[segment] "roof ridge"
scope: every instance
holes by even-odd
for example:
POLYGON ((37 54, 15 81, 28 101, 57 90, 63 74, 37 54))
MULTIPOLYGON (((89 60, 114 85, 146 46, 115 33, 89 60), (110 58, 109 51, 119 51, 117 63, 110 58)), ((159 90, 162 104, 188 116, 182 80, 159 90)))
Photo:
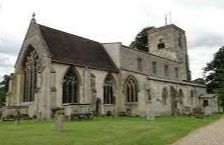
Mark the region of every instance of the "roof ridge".
POLYGON ((62 33, 66 34, 71 35, 74 37, 80 37, 78 38, 84 39, 88 41, 97 42, 95 43, 100 43, 100 42, 93 40, 80 36, 67 32, 60 30, 47 26, 40 24, 38 24, 38 26, 47 28, 48 29, 49 29, 62 33))

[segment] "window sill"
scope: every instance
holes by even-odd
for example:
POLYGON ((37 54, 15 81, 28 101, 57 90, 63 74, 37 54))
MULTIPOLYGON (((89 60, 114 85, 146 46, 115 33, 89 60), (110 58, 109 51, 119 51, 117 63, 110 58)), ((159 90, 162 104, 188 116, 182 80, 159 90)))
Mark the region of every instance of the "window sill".
POLYGON ((33 104, 35 102, 32 101, 30 102, 23 102, 22 101, 21 106, 28 106, 33 104))
POLYGON ((138 102, 126 102, 125 105, 138 105, 138 102))
POLYGON ((61 105, 66 106, 76 106, 81 105, 79 106, 86 105, 90 105, 92 104, 87 104, 75 103, 64 103, 61 105))
POLYGON ((102 104, 105 106, 115 106, 115 104, 102 104))

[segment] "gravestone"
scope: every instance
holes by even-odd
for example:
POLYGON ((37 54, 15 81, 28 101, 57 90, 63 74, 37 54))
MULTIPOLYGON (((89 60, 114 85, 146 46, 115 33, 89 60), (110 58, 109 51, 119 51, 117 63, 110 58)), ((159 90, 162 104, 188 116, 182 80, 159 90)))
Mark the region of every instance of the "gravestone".
POLYGON ((147 112, 146 116, 146 120, 154 120, 155 119, 155 115, 153 109, 153 103, 148 103, 147 106, 147 111, 145 112, 147 112))
POLYGON ((212 108, 210 106, 206 106, 204 109, 204 115, 207 116, 211 116, 212 114, 212 108))
POLYGON ((56 130, 61 131, 63 131, 64 127, 64 110, 58 110, 55 115, 56 115, 56 117, 55 126, 56 130))

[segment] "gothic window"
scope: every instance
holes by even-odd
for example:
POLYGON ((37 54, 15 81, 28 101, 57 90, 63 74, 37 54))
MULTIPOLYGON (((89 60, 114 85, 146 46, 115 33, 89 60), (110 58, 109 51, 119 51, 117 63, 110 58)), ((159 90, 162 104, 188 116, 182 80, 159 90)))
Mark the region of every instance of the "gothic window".
POLYGON ((149 89, 145 90, 147 91, 148 97, 148 101, 152 101, 152 99, 151 90, 149 89))
POLYGON ((153 74, 156 74, 157 72, 157 63, 156 62, 152 62, 152 66, 153 74))
POLYGON ((182 42, 182 37, 180 33, 179 32, 178 43, 179 47, 182 48, 183 47, 182 42))
POLYGON ((105 79, 103 88, 104 92, 104 104, 114 104, 115 100, 114 99, 114 93, 113 95, 114 91, 114 80, 111 74, 110 74, 108 75, 107 75, 106 79, 105 79))
POLYGON ((142 58, 137 58, 137 69, 138 71, 142 71, 142 58))
POLYGON ((134 78, 130 77, 126 82, 125 86, 126 94, 126 98, 127 102, 138 102, 138 88, 136 80, 134 78))
POLYGON ((163 88, 162 95, 162 104, 165 105, 167 104, 168 93, 167 88, 163 88))
POLYGON ((175 68, 175 77, 178 78, 179 78, 179 72, 178 68, 175 68))
POLYGON ((39 70, 40 64, 40 60, 37 53, 34 49, 30 47, 30 49, 27 53, 23 66, 24 74, 24 92, 23 101, 26 102, 30 102, 34 101, 34 97, 35 91, 37 88, 37 75, 39 70))
POLYGON ((178 93, 179 101, 179 102, 182 106, 184 97, 183 91, 181 88, 178 93))
POLYGON ((164 67, 164 73, 166 77, 169 76, 169 67, 170 66, 166 65, 164 67))
POLYGON ((157 46, 158 49, 162 49, 165 48, 165 42, 164 44, 163 39, 159 39, 159 42, 157 46))
POLYGON ((66 73, 64 77, 63 86, 63 103, 78 103, 78 94, 79 84, 78 77, 73 67, 70 67, 66 73))

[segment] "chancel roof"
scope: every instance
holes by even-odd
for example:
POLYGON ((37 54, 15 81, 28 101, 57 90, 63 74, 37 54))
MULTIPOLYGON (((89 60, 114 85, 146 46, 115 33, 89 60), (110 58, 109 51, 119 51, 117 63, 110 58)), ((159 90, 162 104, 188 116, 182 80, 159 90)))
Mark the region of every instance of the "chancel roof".
POLYGON ((90 68, 94 68, 113 72, 118 72, 118 69, 105 49, 100 43, 95 41, 84 38, 71 34, 58 30, 45 26, 38 24, 43 38, 45 41, 52 56, 52 60, 55 61, 71 64, 90 67, 90 68))

